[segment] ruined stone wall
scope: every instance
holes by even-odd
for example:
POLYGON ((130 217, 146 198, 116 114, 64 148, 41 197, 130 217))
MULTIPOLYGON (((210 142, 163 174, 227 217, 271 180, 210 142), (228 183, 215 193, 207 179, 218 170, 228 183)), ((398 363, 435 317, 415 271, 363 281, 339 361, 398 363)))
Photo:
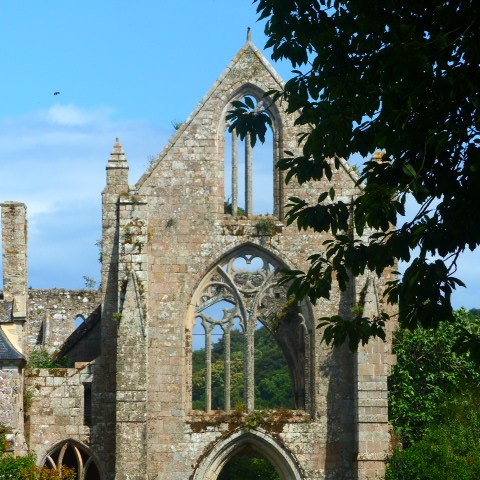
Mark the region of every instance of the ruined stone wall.
POLYGON ((27 231, 27 212, 26 207, 23 203, 12 201, 1 203, 2 242, 3 260, 3 285, 4 293, 14 298, 14 318, 21 320, 25 320, 26 314, 26 300, 28 280, 27 231))
POLYGON ((23 381, 21 371, 17 365, 9 365, 4 362, 0 362, 0 424, 6 425, 12 429, 11 433, 6 436, 9 443, 9 450, 24 454, 26 450, 26 445, 24 441, 23 430, 23 381))
POLYGON ((86 321, 101 303, 103 294, 98 290, 76 290, 54 289, 28 289, 28 344, 29 350, 35 347, 42 346, 46 348, 52 353, 59 349, 65 341, 75 330, 75 323, 77 316, 82 316, 86 321))
POLYGON ((31 400, 31 405, 27 413, 27 422, 26 429, 28 442, 32 450, 36 452, 39 459, 43 459, 46 453, 59 442, 69 438, 90 445, 90 426, 85 424, 84 411, 84 384, 92 383, 92 364, 86 364, 79 368, 25 369, 25 387, 28 395, 31 400))
MULTIPOLYGON (((146 313, 147 374, 143 386, 138 372, 140 357, 118 355, 116 365, 117 391, 146 389, 146 417, 136 417, 134 425, 117 410, 117 430, 116 451, 126 452, 117 461, 117 478, 152 479, 170 478, 180 480, 191 478, 192 471, 218 440, 242 426, 228 417, 218 424, 210 423, 193 411, 191 403, 191 339, 193 324, 192 299, 201 280, 221 257, 241 245, 252 245, 272 255, 293 269, 308 269, 307 257, 323 248, 322 243, 330 236, 297 230, 295 225, 287 226, 281 216, 269 217, 275 222, 276 232, 267 234, 257 227, 263 216, 238 217, 224 213, 224 115, 230 99, 240 91, 251 94, 278 88, 279 84, 258 55, 247 45, 179 131, 153 167, 140 181, 130 195, 118 199, 116 216, 108 219, 118 239, 118 271, 117 283, 119 314, 130 271, 135 273, 140 284, 138 304, 146 313), (130 438, 140 438, 146 430, 147 464, 141 463, 136 447, 130 456, 128 450, 130 438)), ((293 420, 286 419, 281 426, 265 424, 264 429, 298 460, 304 479, 355 478, 356 431, 355 402, 355 357, 344 348, 333 351, 320 343, 321 333, 314 326, 321 316, 350 313, 358 292, 353 284, 346 293, 334 288, 330 298, 315 306, 309 326, 309 351, 311 370, 308 411, 293 420)), ((284 190, 277 202, 285 202, 290 195, 314 201, 333 184, 339 197, 349 202, 357 193, 355 175, 345 164, 330 183, 326 180, 301 186, 292 181, 284 190)), ((279 110, 277 120, 277 141, 281 148, 300 154, 294 120, 279 110)), ((122 395, 121 412, 134 408, 140 397, 122 395)), ((115 328, 113 313, 103 321, 115 328)), ((131 312, 124 317, 122 312, 121 322, 133 321, 131 312)), ((113 235, 106 238, 114 252, 113 235)))
MULTIPOLYGON (((101 323, 99 318, 95 318, 81 324, 73 334, 69 338, 62 347, 56 354, 57 358, 67 357, 68 361, 67 366, 73 366, 77 362, 89 362, 98 358, 101 354, 101 323)), ((97 310, 98 317, 100 315, 100 306, 97 310)))

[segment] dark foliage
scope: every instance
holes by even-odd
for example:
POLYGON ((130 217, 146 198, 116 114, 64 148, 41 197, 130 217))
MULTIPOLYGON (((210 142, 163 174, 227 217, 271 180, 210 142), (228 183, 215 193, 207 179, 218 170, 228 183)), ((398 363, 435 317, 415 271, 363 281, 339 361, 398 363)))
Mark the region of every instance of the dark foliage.
POLYGON ((217 480, 280 480, 279 476, 272 465, 266 460, 259 458, 240 458, 236 459, 234 458, 228 462, 222 470, 217 480))
MULTIPOLYGON (((436 327, 443 321, 454 321, 450 298, 454 288, 464 285, 455 275, 458 256, 466 249, 474 250, 480 244, 480 140, 479 136, 480 78, 480 3, 474 0, 442 1, 418 0, 367 2, 356 0, 255 0, 260 18, 268 20, 265 29, 273 59, 289 59, 295 69, 283 91, 266 93, 273 100, 282 99, 289 112, 297 114, 296 124, 305 128, 299 139, 303 150, 299 157, 288 152, 278 165, 287 172, 286 181, 296 178, 300 183, 331 177, 342 159, 358 153, 367 158, 380 149, 385 152, 382 158, 366 162, 360 176, 364 186, 360 195, 349 203, 337 198, 334 189, 322 193, 316 203, 311 204, 300 198, 291 198, 287 220, 300 228, 331 232, 334 240, 326 244, 326 254, 312 255, 309 272, 290 271, 291 291, 299 297, 308 295, 312 301, 329 297, 333 278, 345 290, 350 272, 355 276, 370 271, 379 274, 403 261, 411 263, 400 279, 391 283, 386 293, 388 301, 398 304, 401 327, 436 327), (408 222, 404 217, 407 198, 418 205, 416 213, 408 222), (353 208, 353 229, 349 216, 353 208)), ((347 340, 352 348, 374 336, 383 337, 384 322, 389 318, 386 313, 376 318, 355 318, 347 325, 340 316, 327 320, 326 341, 347 340)), ((263 138, 268 114, 246 104, 235 104, 227 117, 242 139, 250 132, 252 141, 263 138)), ((463 344, 480 361, 480 336, 474 331, 463 344)))
POLYGON ((397 450, 389 460, 385 480, 478 480, 480 476, 480 438, 478 434, 480 430, 480 400, 476 391, 471 391, 452 397, 440 411, 440 418, 431 424, 423 439, 403 451, 397 450))
POLYGON ((472 362, 468 352, 453 353, 461 329, 477 329, 480 325, 480 317, 462 309, 455 313, 455 323, 443 322, 436 331, 421 329, 411 332, 406 331, 398 332, 395 339, 395 349, 398 361, 389 380, 389 390, 390 418, 403 445, 404 450, 397 448, 388 463, 386 480, 477 480, 480 476, 480 398, 477 393, 480 383, 480 370, 477 363, 472 362))

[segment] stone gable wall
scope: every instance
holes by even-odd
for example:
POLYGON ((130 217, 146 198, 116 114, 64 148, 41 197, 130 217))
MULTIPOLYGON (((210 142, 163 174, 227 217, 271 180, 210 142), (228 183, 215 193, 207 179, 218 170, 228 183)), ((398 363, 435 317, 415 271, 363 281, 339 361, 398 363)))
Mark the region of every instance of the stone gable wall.
POLYGON ((102 302, 102 293, 98 290, 76 290, 54 289, 28 289, 28 310, 29 314, 28 329, 28 346, 30 351, 33 347, 44 346, 52 353, 59 349, 75 329, 75 323, 77 316, 81 315, 86 320, 102 302))
MULTIPOLYGON (((256 54, 247 46, 188 121, 183 125, 151 171, 143 177, 129 198, 125 195, 117 202, 116 217, 105 218, 110 225, 117 225, 118 248, 117 292, 120 309, 128 273, 133 271, 139 276, 141 302, 146 310, 147 372, 145 385, 147 396, 145 421, 139 421, 136 427, 117 425, 116 448, 128 453, 117 460, 117 474, 122 478, 160 480, 167 471, 170 479, 181 480, 191 479, 192 467, 219 439, 228 434, 230 422, 191 431, 197 419, 191 409, 191 337, 193 325, 192 299, 201 280, 220 258, 240 245, 252 244, 271 253, 292 268, 308 269, 307 257, 323 249, 322 243, 330 236, 306 231, 299 232, 295 225, 288 226, 281 217, 270 216, 276 223, 276 231, 272 236, 260 232, 256 225, 263 216, 237 217, 224 213, 224 115, 229 101, 247 82, 264 91, 278 88, 278 84, 256 54), (141 436, 146 426, 147 465, 140 463, 137 455, 128 455, 129 438, 141 436)), ((313 373, 309 413, 294 422, 286 421, 282 428, 266 426, 267 432, 279 439, 301 464, 305 480, 322 479, 334 476, 353 479, 356 475, 353 461, 356 447, 355 386, 354 378, 355 358, 346 348, 332 350, 321 343, 321 331, 314 329, 319 317, 341 313, 348 315, 356 300, 357 288, 353 284, 351 289, 342 293, 334 286, 330 299, 320 302, 314 308, 310 327, 311 363, 313 373)), ((348 202, 358 193, 354 174, 347 166, 335 173, 332 182, 324 180, 299 186, 293 181, 284 187, 283 202, 291 195, 313 201, 334 184, 338 197, 348 202)), ((294 118, 283 113, 279 107, 280 137, 281 148, 300 154, 297 142, 298 128, 294 126, 294 118)), ((138 357, 117 356, 117 391, 127 389, 136 374, 138 357)), ((106 241, 114 248, 113 237, 106 236, 106 241)), ((103 212, 114 211, 105 204, 103 212)), ((129 408, 122 400, 122 411, 129 408)), ((104 272, 104 281, 108 279, 108 272, 104 272)), ((106 289, 113 285, 104 283, 106 289)))

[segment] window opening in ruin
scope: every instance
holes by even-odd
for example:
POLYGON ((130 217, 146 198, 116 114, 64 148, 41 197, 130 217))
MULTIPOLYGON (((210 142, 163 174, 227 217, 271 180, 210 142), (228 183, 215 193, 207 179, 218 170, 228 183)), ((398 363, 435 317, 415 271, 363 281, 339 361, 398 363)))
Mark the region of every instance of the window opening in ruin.
MULTIPOLYGON (((196 320, 196 326, 194 330, 192 367, 193 373, 193 409, 205 409, 208 405, 208 410, 231 410, 230 393, 232 383, 231 373, 233 360, 234 371, 238 369, 239 354, 243 354, 243 345, 239 331, 240 325, 238 319, 233 318, 232 321, 225 321, 226 317, 230 315, 233 304, 225 299, 206 306, 196 320), (236 341, 232 351, 232 335, 236 341)), ((234 384, 235 393, 239 390, 238 385, 234 384)))
POLYGON ((85 321, 84 317, 81 315, 77 315, 76 319, 75 320, 75 329, 79 328, 85 321))
POLYGON ((242 451, 242 453, 228 461, 223 468, 216 480, 279 480, 281 478, 271 463, 267 460, 253 453, 242 451))
MULTIPOLYGON (((235 132, 230 133, 227 128, 225 139, 225 213, 241 216, 246 216, 268 214, 276 214, 274 206, 274 186, 276 155, 274 136, 272 129, 268 128, 264 143, 259 142, 252 148, 247 139, 240 140, 235 132)), ((257 107, 258 103, 254 97, 248 96, 257 107)))
POLYGON ((41 320, 40 328, 38 332, 36 343, 36 345, 45 345, 46 341, 46 325, 44 319, 42 322, 41 320))
POLYGON ((84 425, 91 426, 92 424, 92 383, 84 383, 83 386, 84 413, 84 425))
POLYGON ((68 440, 56 446, 47 456, 44 465, 50 468, 58 470, 63 466, 73 469, 76 473, 76 480, 100 480, 102 479, 99 468, 96 464, 94 459, 83 445, 75 441, 68 440))
POLYGON ((270 333, 266 327, 263 325, 255 331, 255 405, 256 409, 267 409, 271 408, 284 409, 295 409, 295 404, 291 373, 284 354, 277 340, 270 333))
POLYGON ((212 270, 203 282, 196 306, 196 324, 193 331, 192 408, 207 410, 222 409, 229 412, 234 409, 251 411, 255 408, 305 408, 305 388, 294 392, 294 385, 305 385, 305 341, 294 343, 301 352, 294 352, 289 340, 305 336, 304 319, 295 305, 285 308, 287 301, 286 287, 278 285, 281 265, 248 248, 212 270), (300 378, 300 382, 292 382, 292 378, 300 378))

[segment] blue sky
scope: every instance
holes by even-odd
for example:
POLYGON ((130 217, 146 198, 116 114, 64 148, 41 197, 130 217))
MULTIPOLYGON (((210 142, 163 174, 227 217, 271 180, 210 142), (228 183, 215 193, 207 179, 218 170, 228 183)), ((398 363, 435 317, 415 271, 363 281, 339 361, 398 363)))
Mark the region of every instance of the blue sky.
MULTIPOLYGON (((175 2, 106 0, 75 2, 69 0, 23 1, 3 0, 0 5, 0 52, 1 72, 0 143, 1 201, 14 200, 25 202, 28 208, 30 285, 35 288, 82 288, 84 275, 99 279, 98 251, 94 244, 101 235, 101 194, 105 180, 105 166, 116 137, 120 137, 130 164, 130 184, 135 183, 147 167, 148 157, 159 153, 173 132, 172 120, 185 120, 193 109, 245 42, 247 26, 252 28, 254 41, 261 49, 265 43, 263 24, 256 21, 255 6, 245 0, 179 0, 175 2)), ((476 252, 461 260, 459 276, 468 283, 468 289, 456 295, 455 306, 479 307, 476 296, 480 286, 480 281, 476 279, 480 260, 476 252)), ((284 79, 288 79, 292 67, 284 63, 274 65, 284 79)))

